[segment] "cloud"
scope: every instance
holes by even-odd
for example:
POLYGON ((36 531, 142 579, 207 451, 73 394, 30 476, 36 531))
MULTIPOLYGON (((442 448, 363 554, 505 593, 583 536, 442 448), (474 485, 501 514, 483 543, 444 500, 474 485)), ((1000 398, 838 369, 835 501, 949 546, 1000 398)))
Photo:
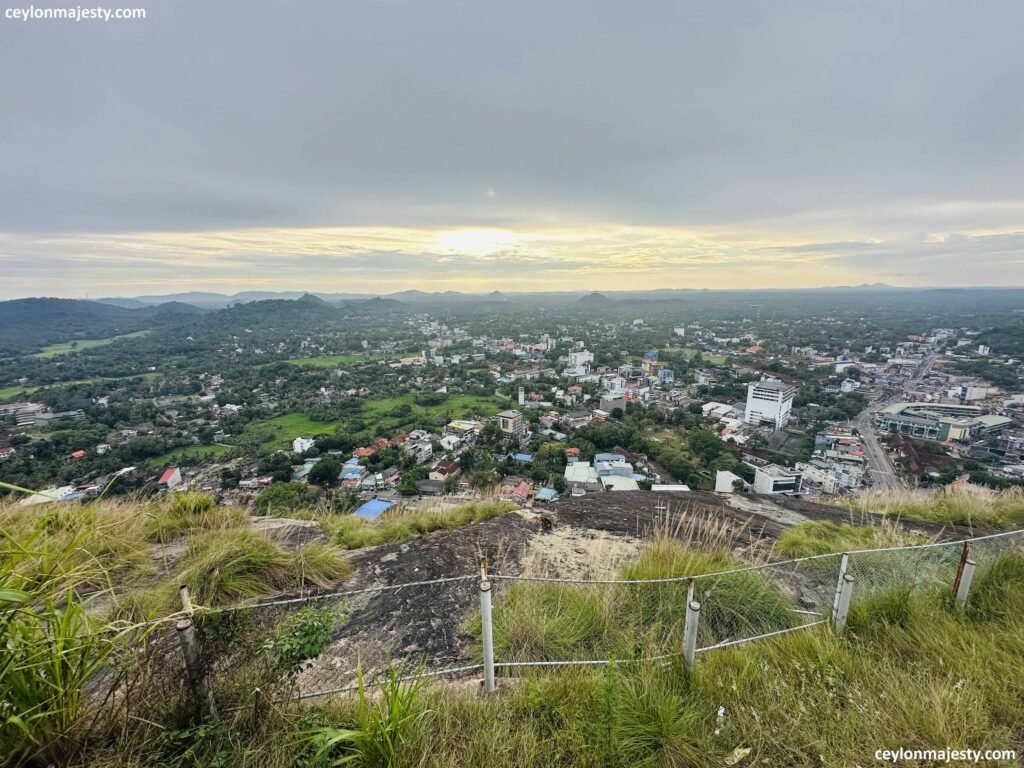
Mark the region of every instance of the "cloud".
POLYGON ((303 3, 181 0, 150 8, 145 22, 94 24, 1 22, 0 71, 18 74, 0 80, 0 250, 3 295, 159 289, 160 284, 246 287, 254 281, 303 288, 347 282, 370 287, 385 270, 392 285, 461 280, 467 285, 577 287, 795 284, 894 279, 913 283, 1024 282, 1016 255, 1024 209, 1024 102, 1011 96, 1024 86, 1019 40, 1024 4, 1011 0, 984 3, 819 3, 803 0, 698 4, 653 0, 639 9, 601 0, 486 2, 388 0, 309 0, 303 3), (493 233, 465 243, 465 231, 493 233))

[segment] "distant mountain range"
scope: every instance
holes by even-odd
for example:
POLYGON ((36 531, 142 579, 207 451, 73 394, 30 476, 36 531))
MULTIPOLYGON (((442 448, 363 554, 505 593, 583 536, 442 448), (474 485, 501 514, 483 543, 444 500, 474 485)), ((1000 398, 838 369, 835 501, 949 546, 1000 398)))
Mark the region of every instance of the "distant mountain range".
MULTIPOLYGON (((174 302, 179 302, 205 309, 220 309, 236 304, 267 300, 287 300, 313 296, 331 304, 380 298, 409 303, 431 303, 463 301, 504 300, 526 297, 537 299, 549 298, 554 301, 587 299, 586 303, 622 299, 654 299, 708 292, 732 292, 721 289, 658 289, 643 291, 610 291, 600 292, 576 291, 467 293, 455 291, 427 292, 414 289, 388 294, 325 293, 294 291, 248 291, 230 295, 210 292, 196 292, 128 297, 100 298, 95 302, 130 309, 134 309, 174 302)), ((851 286, 833 286, 811 289, 801 289, 809 292, 822 291, 921 291, 929 288, 902 288, 881 283, 851 286)))
POLYGON ((900 304, 951 309, 981 307, 1009 312, 1024 309, 1024 288, 902 288, 877 284, 785 291, 776 290, 744 291, 664 289, 650 291, 556 292, 514 293, 497 291, 480 293, 406 291, 380 296, 338 293, 248 292, 230 295, 200 292, 94 300, 34 298, 0 302, 0 356, 30 353, 49 344, 74 340, 101 339, 142 330, 156 330, 169 327, 270 327, 283 324, 335 326, 362 317, 423 311, 452 306, 477 315, 536 310, 553 311, 575 306, 579 311, 597 315, 642 317, 644 312, 665 313, 719 311, 726 306, 755 306, 768 312, 795 305, 818 306, 862 306, 875 312, 899 300, 900 304))

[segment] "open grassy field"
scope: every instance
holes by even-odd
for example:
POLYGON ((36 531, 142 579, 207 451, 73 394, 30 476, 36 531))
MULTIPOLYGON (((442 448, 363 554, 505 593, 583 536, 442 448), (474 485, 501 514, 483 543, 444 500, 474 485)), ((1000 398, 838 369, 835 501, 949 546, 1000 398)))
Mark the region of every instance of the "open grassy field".
POLYGON ((289 364, 299 366, 308 366, 318 368, 332 368, 371 362, 375 362, 382 359, 380 355, 372 354, 368 355, 358 354, 341 354, 335 355, 305 358, 294 358, 283 361, 289 364))
POLYGON ((699 350, 695 348, 686 347, 681 350, 690 360, 699 352, 706 361, 711 364, 716 365, 724 364, 726 360, 725 356, 709 353, 703 350, 699 350))
POLYGON ((41 388, 40 386, 11 386, 13 387, 0 388, 0 402, 13 399, 32 393, 41 388))
POLYGON ((38 352, 29 356, 33 357, 46 358, 72 353, 92 348, 108 345, 120 339, 133 338, 148 335, 152 331, 146 330, 136 332, 103 339, 80 340, 58 343, 46 346, 38 352))
POLYGON ((335 427, 342 422, 326 422, 314 421, 303 413, 292 413, 248 424, 239 439, 232 440, 233 443, 242 444, 254 442, 267 449, 274 450, 282 450, 289 449, 294 438, 334 432, 335 427))
MULTIPOLYGON (((0 402, 20 398, 46 388, 55 388, 106 381, 118 381, 118 378, 93 378, 68 381, 42 385, 25 385, 0 388, 0 402)), ((146 372, 122 378, 129 379, 141 378, 146 381, 151 381, 164 376, 159 372, 146 372)))
POLYGON ((403 430, 410 430, 419 425, 429 425, 431 420, 440 416, 452 419, 473 416, 493 416, 507 406, 496 398, 467 395, 452 395, 445 402, 429 405, 417 405, 412 393, 400 396, 362 400, 358 411, 343 419, 329 422, 315 421, 301 413, 288 414, 249 424, 240 437, 232 442, 239 445, 256 443, 264 449, 276 450, 288 448, 295 437, 332 434, 341 429, 358 441, 370 441, 381 435, 390 435, 403 430))
POLYGON ((195 463, 219 457, 231 451, 233 446, 222 444, 213 444, 182 447, 147 461, 147 466, 154 468, 159 468, 170 465, 182 464, 184 460, 194 459, 195 463))

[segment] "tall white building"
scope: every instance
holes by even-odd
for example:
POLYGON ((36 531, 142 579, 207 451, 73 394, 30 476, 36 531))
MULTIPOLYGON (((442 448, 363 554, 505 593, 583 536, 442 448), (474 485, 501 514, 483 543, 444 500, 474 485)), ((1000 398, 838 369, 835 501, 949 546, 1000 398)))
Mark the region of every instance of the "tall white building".
POLYGON ((749 383, 744 420, 748 423, 754 424, 771 423, 777 429, 783 428, 788 422, 793 398, 796 393, 796 387, 776 379, 765 379, 760 381, 749 383))

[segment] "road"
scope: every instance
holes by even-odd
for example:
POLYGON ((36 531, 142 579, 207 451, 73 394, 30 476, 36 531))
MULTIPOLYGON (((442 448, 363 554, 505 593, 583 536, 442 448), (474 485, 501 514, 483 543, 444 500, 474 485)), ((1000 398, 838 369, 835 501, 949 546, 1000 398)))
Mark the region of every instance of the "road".
POLYGON ((895 469, 879 439, 874 420, 876 414, 890 404, 901 401, 907 389, 920 381, 932 369, 939 352, 934 350, 926 356, 919 365, 910 379, 904 383, 899 392, 881 397, 875 400, 853 420, 853 424, 864 439, 868 475, 874 487, 881 489, 902 489, 907 487, 906 482, 896 474, 895 469))

